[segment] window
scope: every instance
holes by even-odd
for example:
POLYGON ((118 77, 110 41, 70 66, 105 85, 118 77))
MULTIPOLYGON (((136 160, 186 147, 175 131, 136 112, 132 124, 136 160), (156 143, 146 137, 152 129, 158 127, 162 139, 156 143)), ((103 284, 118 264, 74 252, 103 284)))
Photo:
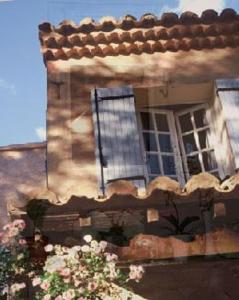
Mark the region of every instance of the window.
POLYGON ((201 172, 208 172, 212 173, 218 177, 218 167, 216 161, 214 148, 213 147, 211 130, 210 125, 208 121, 207 112, 205 106, 197 107, 197 106, 186 111, 180 112, 176 114, 177 123, 179 140, 181 148, 183 155, 183 161, 187 179, 191 176, 197 174, 201 172))
POLYGON ((142 137, 145 153, 145 158, 149 179, 150 181, 160 175, 170 177, 182 183, 182 167, 181 160, 177 159, 180 154, 176 136, 175 138, 176 129, 175 129, 173 113, 171 111, 156 110, 152 111, 141 111, 140 114, 142 137))
POLYGON ((189 109, 181 111, 175 113, 171 110, 145 110, 140 112, 140 121, 142 136, 142 142, 144 149, 149 181, 160 175, 170 177, 178 181, 182 184, 193 175, 202 172, 209 172, 218 175, 218 170, 212 140, 211 130, 207 115, 207 111, 205 106, 194 106, 189 109))

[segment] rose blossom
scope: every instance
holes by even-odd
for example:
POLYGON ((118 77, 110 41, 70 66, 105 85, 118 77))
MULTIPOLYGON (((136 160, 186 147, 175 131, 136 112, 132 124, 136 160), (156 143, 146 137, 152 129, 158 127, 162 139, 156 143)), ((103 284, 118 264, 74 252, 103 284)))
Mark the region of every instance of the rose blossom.
POLYGON ((25 222, 23 221, 25 220, 19 219, 15 220, 14 220, 12 224, 14 224, 12 225, 18 228, 18 229, 22 231, 26 226, 25 222))
POLYGON ((34 287, 41 284, 41 279, 38 277, 37 277, 33 279, 32 284, 34 287))
POLYGON ((47 290, 50 286, 49 282, 46 280, 45 280, 41 283, 40 287, 44 290, 47 290))
POLYGON ((46 252, 50 252, 53 251, 53 245, 49 244, 45 246, 44 249, 46 252))
POLYGON ((118 256, 115 254, 107 253, 106 256, 106 260, 107 262, 116 261, 118 260, 118 256))
POLYGON ((27 243, 25 239, 20 239, 18 243, 20 244, 18 245, 26 245, 26 243, 27 243))
POLYGON ((18 235, 19 233, 19 229, 16 227, 12 227, 14 228, 10 228, 8 233, 9 237, 14 237, 18 235))
POLYGON ((54 299, 57 300, 63 300, 63 297, 60 295, 59 295, 54 299))
POLYGON ((45 264, 44 270, 50 273, 52 273, 60 270, 64 268, 65 268, 66 264, 64 260, 65 259, 59 256, 55 255, 54 256, 47 258, 47 260, 45 264))
POLYGON ((61 269, 59 272, 61 276, 66 277, 70 276, 71 272, 70 268, 63 268, 65 269, 61 269))
POLYGON ((136 280, 137 283, 140 279, 141 279, 144 272, 144 270, 142 266, 139 266, 131 265, 130 268, 129 278, 132 280, 136 280))
POLYGON ((81 249, 82 251, 82 252, 86 253, 90 252, 90 247, 88 245, 84 245, 84 247, 83 245, 81 249))
POLYGON ((50 300, 51 299, 51 295, 50 294, 46 294, 43 298, 43 300, 50 300))
POLYGON ((66 300, 70 300, 75 298, 75 291, 72 289, 70 289, 66 291, 63 293, 63 299, 66 300))
POLYGON ((23 289, 27 286, 26 285, 25 283, 16 283, 12 285, 11 285, 10 289, 12 294, 14 295, 22 289, 23 289))
POLYGON ((99 244, 103 252, 105 250, 107 246, 107 242, 105 241, 100 241, 100 243, 99 244))
POLYGON ((92 236, 90 235, 85 235, 83 238, 85 242, 90 243, 92 240, 92 236))
POLYGON ((93 291, 97 289, 98 285, 96 282, 89 282, 88 285, 88 289, 91 291, 93 291))
POLYGON ((63 279, 64 283, 70 283, 71 280, 70 277, 65 278, 63 279))
POLYGON ((5 225, 4 224, 3 229, 5 231, 10 230, 13 226, 13 224, 11 223, 9 223, 5 225))

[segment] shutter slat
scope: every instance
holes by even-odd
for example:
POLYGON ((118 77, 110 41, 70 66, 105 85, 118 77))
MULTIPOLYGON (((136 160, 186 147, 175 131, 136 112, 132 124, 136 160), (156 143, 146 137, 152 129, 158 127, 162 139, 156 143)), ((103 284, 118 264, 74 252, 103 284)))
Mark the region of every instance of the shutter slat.
POLYGON ((217 85, 219 98, 220 98, 223 109, 225 120, 227 126, 228 134, 230 140, 231 146, 234 156, 236 168, 239 168, 239 89, 239 79, 221 79, 216 81, 217 85))
MULTIPOLYGON (((133 180, 139 188, 145 187, 144 176, 145 178, 145 170, 141 148, 137 123, 132 87, 128 86, 125 87, 121 87, 109 89, 97 89, 100 122, 102 146, 102 151, 107 160, 108 164, 106 168, 103 168, 105 186, 109 180, 110 181, 122 178, 133 177, 139 178, 138 176, 142 177, 142 180, 133 180)), ((98 131, 95 126, 95 138, 98 139, 98 131)))

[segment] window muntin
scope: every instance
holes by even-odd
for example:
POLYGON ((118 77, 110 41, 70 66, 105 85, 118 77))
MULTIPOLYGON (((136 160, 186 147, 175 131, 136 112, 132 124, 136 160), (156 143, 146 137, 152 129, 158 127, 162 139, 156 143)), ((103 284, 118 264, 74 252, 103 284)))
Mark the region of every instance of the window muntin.
POLYGON ((186 110, 180 111, 174 114, 171 110, 149 110, 140 112, 141 127, 142 135, 142 142, 145 152, 145 157, 149 180, 151 180, 159 176, 167 176, 177 180, 182 184, 193 175, 203 172, 209 172, 217 176, 220 174, 216 160, 214 148, 212 142, 212 132, 209 124, 206 105, 201 105, 192 107, 186 110), (176 129, 175 122, 177 126, 176 129))
POLYGON ((185 111, 177 113, 177 122, 179 133, 179 139, 183 154, 184 158, 184 165, 186 172, 187 180, 191 176, 197 174, 201 172, 209 172, 214 174, 218 174, 218 167, 216 161, 214 150, 211 139, 211 131, 207 116, 206 107, 204 106, 202 107, 194 107, 185 111))
POLYGON ((161 111, 154 110, 150 111, 144 111, 140 112, 141 127, 143 140, 143 144, 146 155, 146 162, 149 179, 150 181, 160 175, 170 177, 182 183, 182 178, 179 177, 182 175, 182 170, 179 168, 182 168, 181 163, 178 157, 180 154, 178 146, 176 142, 175 134, 176 132, 173 119, 174 121, 173 115, 171 111, 161 111))

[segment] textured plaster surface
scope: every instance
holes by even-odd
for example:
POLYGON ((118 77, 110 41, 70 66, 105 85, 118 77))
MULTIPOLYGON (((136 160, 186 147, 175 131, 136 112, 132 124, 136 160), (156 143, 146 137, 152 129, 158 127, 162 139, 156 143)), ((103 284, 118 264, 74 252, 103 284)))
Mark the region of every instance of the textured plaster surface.
POLYGON ((46 143, 36 143, 34 144, 14 145, 12 146, 0 148, 0 222, 0 226, 7 221, 7 210, 13 209, 13 207, 18 208, 25 206, 27 200, 36 197, 40 192, 46 188, 46 172, 45 168, 46 152, 46 143))

